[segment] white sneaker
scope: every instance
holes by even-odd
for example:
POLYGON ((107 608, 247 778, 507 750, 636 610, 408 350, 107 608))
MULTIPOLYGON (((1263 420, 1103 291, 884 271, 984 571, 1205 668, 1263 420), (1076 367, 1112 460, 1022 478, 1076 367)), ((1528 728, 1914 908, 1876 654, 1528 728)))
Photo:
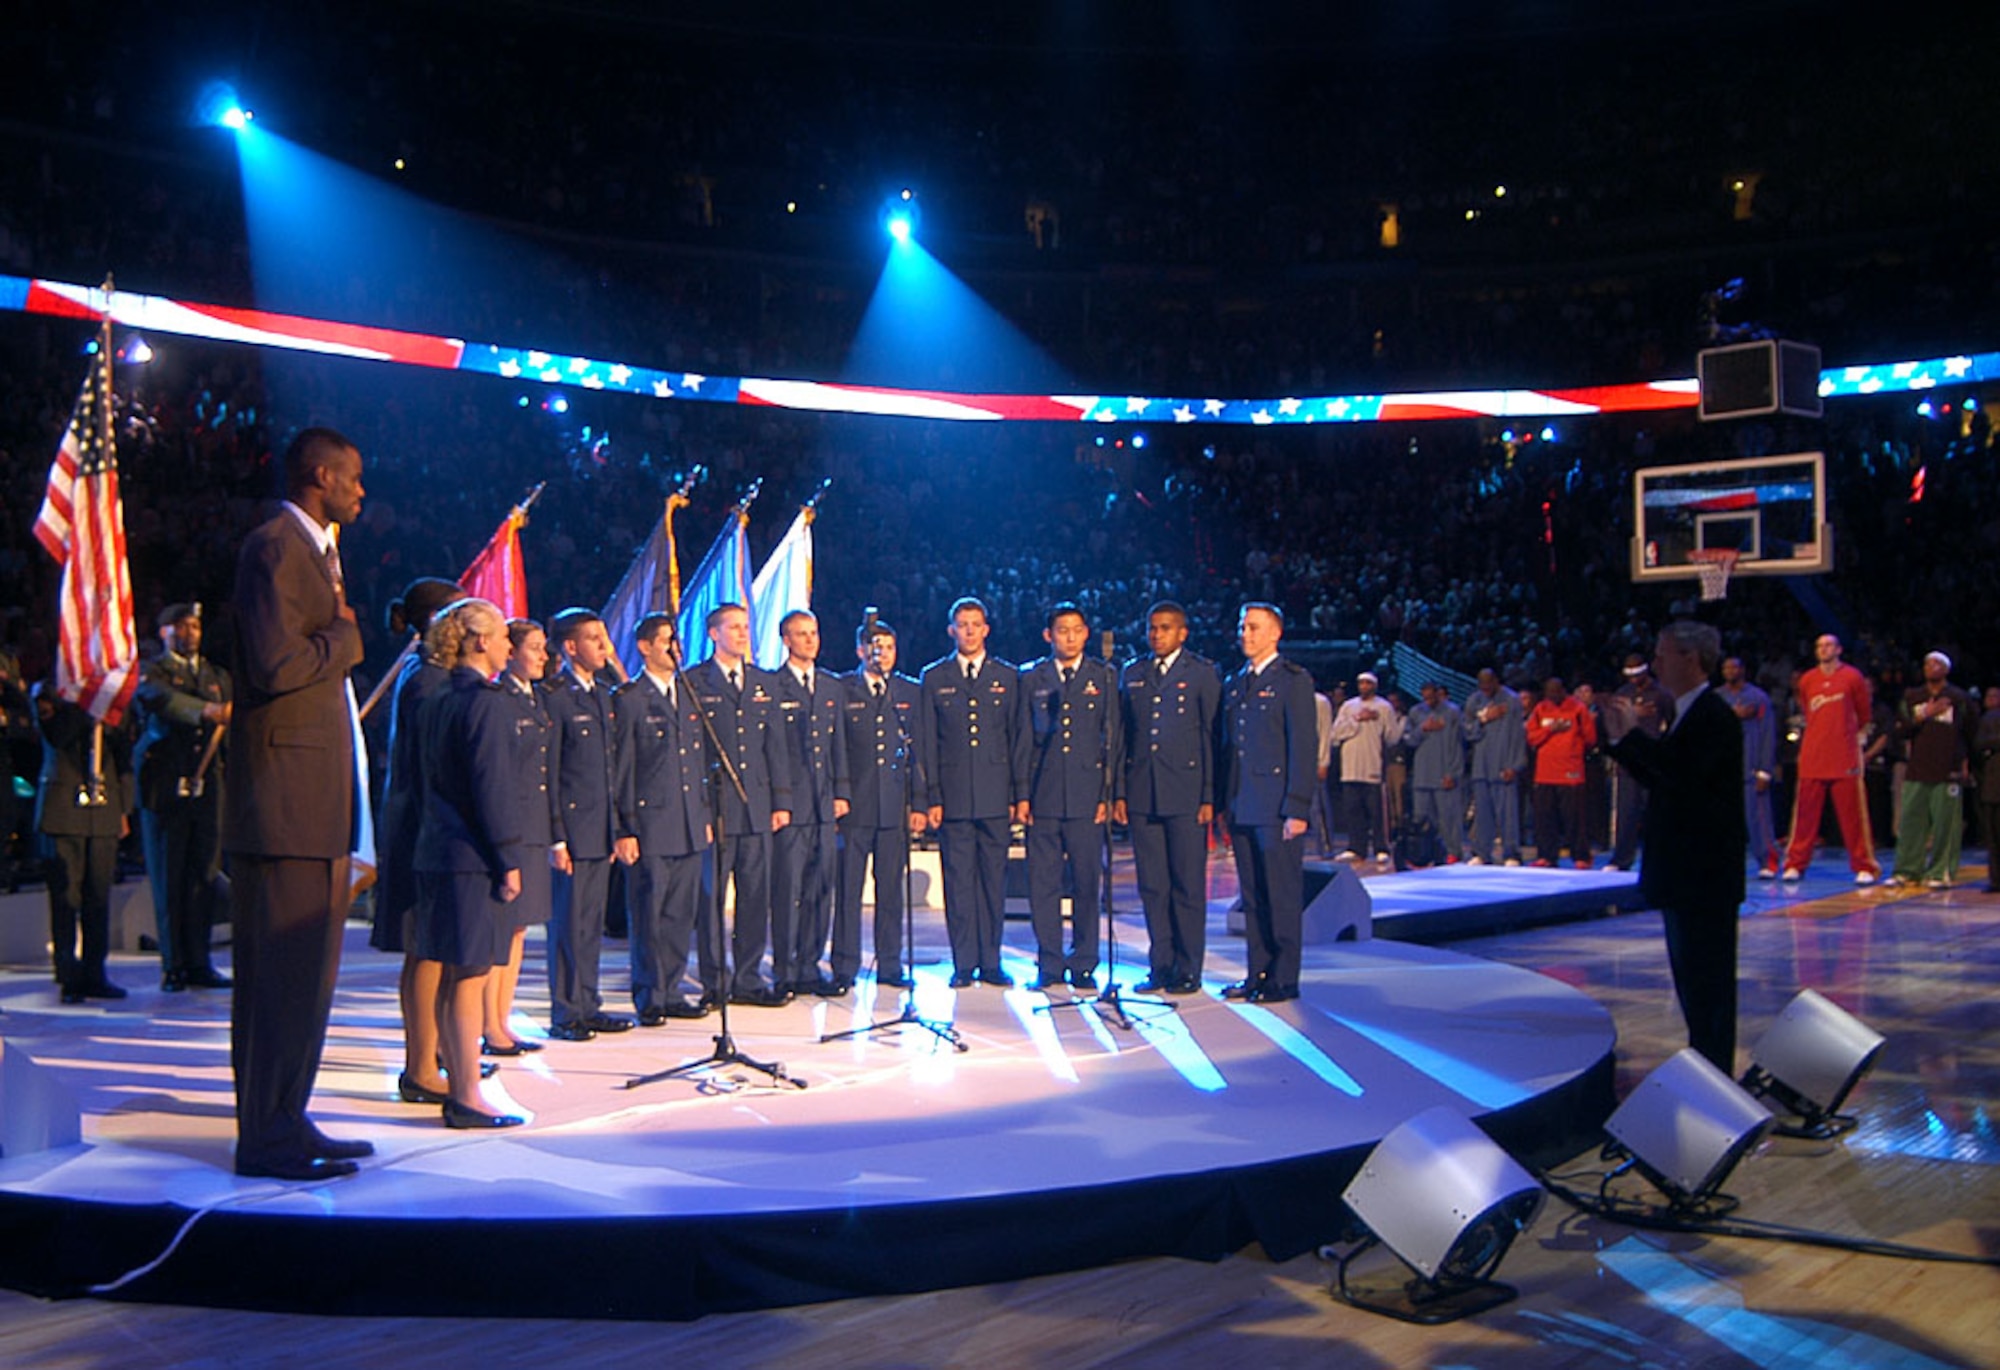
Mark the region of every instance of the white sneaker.
POLYGON ((1864 870, 1857 873, 1854 877, 1854 884, 1858 886, 1869 886, 1875 884, 1878 877, 1872 871, 1864 870))
POLYGON ((1502 863, 1504 867, 1513 868, 1518 868, 1521 864, 1519 857, 1508 857, 1502 863))
POLYGON ((1479 856, 1471 856, 1466 859, 1465 864, 1469 866, 1478 867, 1485 866, 1487 863, 1485 859, 1479 856))
POLYGON ((1924 883, 1928 889, 1936 890, 1949 889, 1952 883, 1947 879, 1940 878, 1927 881, 1924 883))
POLYGON ((1761 880, 1771 880, 1776 879, 1778 874, 1777 870, 1773 867, 1766 866, 1760 869, 1757 876, 1761 880))
POLYGON ((1351 849, 1347 849, 1340 852, 1335 859, 1341 861, 1355 861, 1359 859, 1357 853, 1351 849))
POLYGON ((1787 867, 1782 874, 1782 880, 1787 883, 1795 883, 1801 880, 1801 872, 1795 868, 1787 867))
POLYGON ((1391 856, 1389 852, 1384 851, 1377 853, 1375 859, 1377 864, 1382 865, 1387 865, 1391 863, 1391 856))

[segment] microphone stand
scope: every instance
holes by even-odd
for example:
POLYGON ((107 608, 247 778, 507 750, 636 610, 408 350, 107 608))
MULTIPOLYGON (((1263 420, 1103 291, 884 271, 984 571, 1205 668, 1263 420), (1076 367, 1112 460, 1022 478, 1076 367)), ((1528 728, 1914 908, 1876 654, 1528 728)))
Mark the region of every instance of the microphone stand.
MULTIPOLYGON (((727 837, 725 828, 722 781, 725 777, 748 811, 747 792, 734 762, 722 745, 708 710, 702 705, 697 688, 682 671, 675 674, 689 692, 691 705, 701 722, 714 760, 709 769, 707 788, 717 801, 711 806, 714 834, 712 846, 715 873, 708 911, 719 967, 727 972, 726 926, 723 914, 723 878, 727 837)), ((629 1090, 668 1079, 686 1077, 721 1066, 739 1066, 765 1074, 773 1081, 804 1090, 808 1083, 788 1075, 781 1063, 760 1061, 741 1052, 735 1045, 729 1026, 730 993, 725 978, 718 994, 719 1032, 713 1037, 714 1047, 706 1056, 689 1059, 674 1067, 628 1080, 622 1088, 629 1090)))
MULTIPOLYGON (((1121 763, 1122 758, 1108 755, 1106 766, 1106 820, 1102 826, 1100 853, 1100 912, 1104 921, 1107 969, 1105 989, 1094 995, 1047 1003, 1037 1007, 1036 1012, 1065 1008, 1092 1007, 1119 1029, 1130 1032, 1135 1025, 1125 1007, 1127 1002, 1149 1006, 1164 1012, 1179 1012, 1180 1006, 1169 999, 1135 994, 1128 1000, 1123 996, 1117 979, 1118 961, 1115 908, 1112 890, 1113 857, 1111 835, 1112 804, 1108 796, 1113 790, 1111 768, 1121 763)), ((1103 641, 1103 657, 1109 663, 1112 653, 1111 632, 1106 630, 1103 641)))
POLYGON ((908 985, 900 992, 901 1010, 895 1017, 881 1018, 860 1027, 821 1036, 818 1041, 822 1044, 911 1026, 929 1032, 962 1054, 970 1049, 952 1022, 924 1018, 917 1012, 914 931, 914 886, 911 856, 913 844, 908 815, 914 810, 916 771, 914 746, 898 711, 889 685, 894 673, 884 676, 884 700, 897 726, 905 780, 904 812, 899 824, 904 860, 904 959, 897 968, 908 985))

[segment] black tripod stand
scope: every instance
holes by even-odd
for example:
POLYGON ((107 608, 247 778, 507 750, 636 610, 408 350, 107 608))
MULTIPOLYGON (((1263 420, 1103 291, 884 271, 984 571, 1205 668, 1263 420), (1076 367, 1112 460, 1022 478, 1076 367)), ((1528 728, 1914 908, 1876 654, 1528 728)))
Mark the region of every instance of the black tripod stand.
MULTIPOLYGON (((899 825, 903 850, 904 912, 903 958, 896 967, 904 983, 901 1010, 895 1017, 880 1019, 860 1027, 820 1036, 822 1044, 878 1032, 913 1027, 929 1032, 961 1053, 970 1049, 951 1022, 923 1018, 917 1013, 916 998, 912 840, 908 815, 916 808, 914 750, 884 675, 884 700, 898 728, 898 746, 905 779, 904 819, 899 825)), ((868 626, 873 626, 875 610, 870 608, 868 626)), ((881 966, 877 961, 878 983, 881 966)))
MULTIPOLYGON (((721 742, 708 711, 702 704, 696 687, 682 675, 678 677, 704 730, 712 758, 707 785, 712 798, 714 878, 708 912, 719 968, 727 972, 726 929, 723 913, 723 873, 728 867, 722 784, 725 778, 748 811, 747 792, 733 761, 721 742)), ((668 1069, 628 1080, 622 1088, 629 1090, 668 1079, 687 1077, 721 1066, 739 1066, 765 1074, 773 1081, 804 1090, 806 1082, 789 1076, 781 1063, 766 1062, 747 1056, 736 1047, 729 1026, 729 995, 726 972, 718 989, 719 1029, 711 1052, 668 1069)))

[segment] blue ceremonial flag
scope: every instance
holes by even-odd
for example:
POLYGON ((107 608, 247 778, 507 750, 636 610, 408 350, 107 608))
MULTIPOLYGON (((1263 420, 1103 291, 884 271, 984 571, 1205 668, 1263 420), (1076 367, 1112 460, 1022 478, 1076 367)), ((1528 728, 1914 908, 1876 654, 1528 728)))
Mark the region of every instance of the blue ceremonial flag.
MULTIPOLYGON (((685 581, 680 600, 677 622, 684 653, 683 667, 693 667, 713 654, 705 625, 708 613, 719 605, 732 602, 751 610, 749 557, 747 538, 747 513, 740 507, 727 513, 724 525, 692 576, 685 581)), ((752 612, 752 634, 754 643, 756 622, 752 612)))
POLYGON ((636 631, 641 618, 653 611, 672 611, 672 585, 676 578, 671 523, 675 502, 670 498, 664 518, 656 523, 601 613, 620 674, 628 678, 641 668, 636 649, 636 631))
POLYGON ((752 588, 753 658, 764 669, 775 670, 786 660, 786 651, 779 632, 783 618, 793 610, 811 608, 814 549, 812 526, 816 514, 813 505, 803 507, 755 577, 752 588))

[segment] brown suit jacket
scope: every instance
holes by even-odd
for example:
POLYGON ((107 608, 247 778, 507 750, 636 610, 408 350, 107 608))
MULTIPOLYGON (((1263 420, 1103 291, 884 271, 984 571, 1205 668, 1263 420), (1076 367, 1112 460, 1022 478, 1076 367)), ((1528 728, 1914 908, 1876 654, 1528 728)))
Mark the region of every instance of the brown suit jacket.
POLYGON ((285 510, 252 532, 241 550, 234 596, 236 612, 235 703, 228 740, 232 768, 223 828, 225 850, 254 856, 335 859, 349 854, 353 839, 355 762, 345 680, 364 655, 359 629, 338 615, 339 601, 328 568, 304 528, 289 510, 285 510))

